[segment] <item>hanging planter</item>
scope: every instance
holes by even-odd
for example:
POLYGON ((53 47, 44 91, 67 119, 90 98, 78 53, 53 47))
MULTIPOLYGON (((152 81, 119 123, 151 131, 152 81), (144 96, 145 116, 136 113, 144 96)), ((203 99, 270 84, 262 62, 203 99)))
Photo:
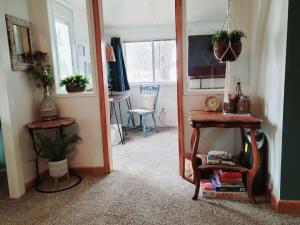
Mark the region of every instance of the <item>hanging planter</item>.
POLYGON ((246 36, 244 32, 242 31, 236 30, 232 30, 234 31, 230 32, 223 30, 221 30, 216 32, 213 36, 212 41, 214 52, 215 57, 222 62, 229 62, 236 61, 241 53, 242 48, 242 44, 241 39, 246 36))

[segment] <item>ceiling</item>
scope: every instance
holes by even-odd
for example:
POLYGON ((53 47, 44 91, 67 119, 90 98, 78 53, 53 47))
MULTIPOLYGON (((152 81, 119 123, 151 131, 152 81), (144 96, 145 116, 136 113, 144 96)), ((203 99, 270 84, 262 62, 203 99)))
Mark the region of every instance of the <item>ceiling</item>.
MULTIPOLYGON (((121 27, 140 26, 171 25, 175 23, 175 0, 103 0, 103 8, 104 22, 105 26, 121 27)), ((227 0, 187 0, 187 17, 189 22, 205 22, 222 21, 225 17, 227 5, 227 0)))

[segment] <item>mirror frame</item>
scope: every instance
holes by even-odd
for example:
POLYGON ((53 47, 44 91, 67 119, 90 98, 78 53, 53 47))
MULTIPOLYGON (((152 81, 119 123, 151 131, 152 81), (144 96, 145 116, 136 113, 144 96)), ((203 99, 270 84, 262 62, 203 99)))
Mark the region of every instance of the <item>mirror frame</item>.
POLYGON ((31 52, 33 52, 35 48, 34 49, 33 33, 32 26, 31 22, 9 15, 5 15, 6 21, 7 30, 9 46, 11 63, 11 67, 13 71, 26 70, 29 64, 27 63, 18 62, 14 35, 13 28, 14 25, 21 26, 27 28, 29 31, 29 42, 31 50, 31 52))

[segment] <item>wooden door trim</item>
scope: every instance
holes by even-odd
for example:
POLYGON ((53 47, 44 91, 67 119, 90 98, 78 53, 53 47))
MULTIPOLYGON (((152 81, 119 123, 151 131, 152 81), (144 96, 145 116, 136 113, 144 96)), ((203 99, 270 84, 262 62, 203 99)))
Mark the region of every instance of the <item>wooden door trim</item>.
POLYGON ((179 164, 180 176, 184 176, 184 141, 184 123, 183 106, 184 84, 184 73, 183 68, 184 70, 183 63, 184 56, 183 35, 183 21, 182 4, 182 0, 175 0, 175 10, 176 32, 176 37, 177 59, 177 99, 178 121, 178 133, 179 155, 179 164))
POLYGON ((102 17, 102 12, 99 8, 99 4, 99 0, 92 0, 93 20, 95 39, 96 63, 97 68, 98 86, 98 95, 100 110, 100 117, 102 141, 103 158, 104 166, 104 173, 110 173, 112 169, 111 165, 110 148, 109 133, 108 112, 108 87, 106 70, 105 61, 106 60, 104 55, 105 51, 105 45, 103 29, 102 17))
MULTIPOLYGON (((100 109, 100 114, 102 137, 103 156, 104 164, 104 169, 106 173, 110 173, 111 169, 110 144, 108 137, 108 123, 107 106, 106 101, 108 101, 108 90, 106 78, 106 71, 104 65, 103 55, 105 46, 103 35, 102 14, 99 10, 99 0, 92 0, 93 13, 94 23, 95 41, 96 47, 96 56, 98 80, 99 99, 100 109)), ((177 62, 177 99, 178 121, 178 133, 179 155, 179 165, 180 175, 183 176, 184 174, 184 125, 183 104, 184 82, 183 61, 184 53, 183 43, 182 4, 182 0, 175 0, 175 11, 176 33, 177 62)))

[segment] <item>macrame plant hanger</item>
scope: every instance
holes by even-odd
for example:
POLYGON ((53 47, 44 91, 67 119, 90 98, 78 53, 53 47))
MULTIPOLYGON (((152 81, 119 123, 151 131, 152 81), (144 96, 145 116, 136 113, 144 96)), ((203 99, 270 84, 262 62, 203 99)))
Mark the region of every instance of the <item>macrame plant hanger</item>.
MULTIPOLYGON (((235 30, 236 28, 231 16, 231 0, 228 0, 227 9, 227 15, 221 30, 225 30, 226 29, 228 33, 229 34, 231 30, 231 24, 235 30)), ((228 97, 230 86, 230 62, 228 61, 226 61, 226 70, 225 79, 224 98, 224 102, 228 103, 229 102, 228 97)), ((219 59, 222 63, 223 61, 223 60, 228 51, 231 51, 237 61, 238 57, 232 47, 230 37, 229 39, 229 43, 228 47, 221 58, 219 59)))

